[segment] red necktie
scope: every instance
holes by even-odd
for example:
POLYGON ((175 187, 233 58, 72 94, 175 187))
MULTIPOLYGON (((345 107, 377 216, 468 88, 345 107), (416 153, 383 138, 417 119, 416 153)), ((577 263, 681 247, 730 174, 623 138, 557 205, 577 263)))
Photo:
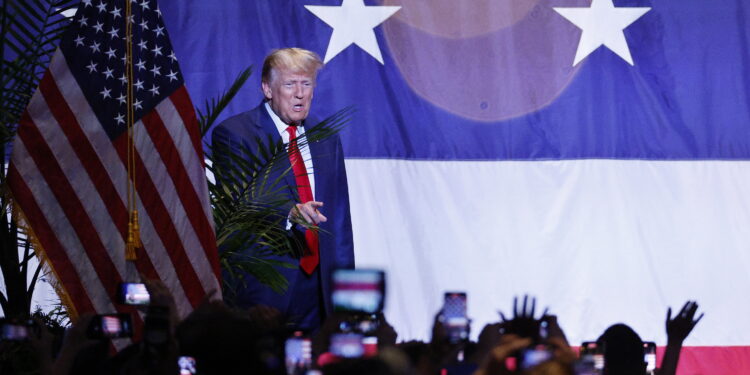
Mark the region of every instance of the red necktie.
MULTIPOLYGON (((305 203, 313 200, 313 195, 305 164, 300 152, 297 142, 296 135, 296 126, 290 126, 286 129, 290 136, 289 147, 289 156, 296 183, 299 196, 301 203, 305 203)), ((305 230, 305 238, 309 252, 304 254, 300 260, 300 266, 306 274, 311 274, 319 264, 319 245, 318 234, 316 230, 305 230)))

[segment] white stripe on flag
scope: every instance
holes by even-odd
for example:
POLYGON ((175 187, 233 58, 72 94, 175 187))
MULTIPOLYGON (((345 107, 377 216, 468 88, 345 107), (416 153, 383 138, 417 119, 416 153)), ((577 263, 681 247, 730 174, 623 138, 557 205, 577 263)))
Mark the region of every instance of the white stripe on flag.
POLYGON ((664 321, 668 305, 676 312, 688 298, 698 300, 705 317, 686 341, 686 345, 750 345, 750 321, 738 317, 750 316, 750 304, 745 293, 750 287, 750 254, 747 250, 750 239, 750 161, 682 161, 604 160, 473 162, 458 162, 346 159, 351 204, 357 267, 378 266, 388 270, 388 282, 401 288, 390 288, 385 312, 403 340, 428 337, 432 317, 439 310, 445 290, 467 290, 473 334, 479 333, 485 323, 499 320, 498 309, 510 314, 513 296, 529 292, 539 297, 539 307, 549 306, 574 344, 597 338, 609 324, 624 322, 632 326, 645 339, 665 343, 664 321))

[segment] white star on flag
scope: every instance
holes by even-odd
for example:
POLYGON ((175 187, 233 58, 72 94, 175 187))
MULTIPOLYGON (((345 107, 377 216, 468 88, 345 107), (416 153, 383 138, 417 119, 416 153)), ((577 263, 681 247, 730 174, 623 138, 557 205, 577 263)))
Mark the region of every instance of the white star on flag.
POLYGON ((111 93, 110 95, 111 90, 104 87, 104 89, 99 93, 102 95, 103 99, 109 98, 111 97, 111 93))
POLYGON ((573 67, 598 48, 603 45, 608 48, 630 64, 634 64, 623 30, 651 9, 650 7, 614 7, 612 0, 592 0, 591 7, 587 8, 555 7, 554 10, 581 29, 582 33, 573 63, 573 67))
POLYGON ((333 28, 333 30, 324 59, 325 64, 353 43, 357 45, 372 56, 382 64, 384 63, 375 33, 374 28, 390 17, 402 7, 398 6, 365 6, 364 0, 343 0, 342 6, 306 6, 304 7, 333 28))

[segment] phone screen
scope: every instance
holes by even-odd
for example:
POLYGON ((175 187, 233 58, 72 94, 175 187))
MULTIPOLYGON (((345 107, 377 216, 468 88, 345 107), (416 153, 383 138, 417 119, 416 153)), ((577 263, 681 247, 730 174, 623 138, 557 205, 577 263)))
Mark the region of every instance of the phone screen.
POLYGON ((600 371, 604 369, 605 362, 604 355, 602 348, 598 346, 596 342, 583 342, 580 349, 580 356, 583 361, 590 361, 594 369, 600 371))
POLYGON ((121 283, 119 290, 119 302, 123 304, 132 305, 148 305, 150 302, 150 296, 144 283, 121 283))
POLYGON ((358 312, 372 314, 382 311, 384 302, 385 291, 384 272, 380 270, 357 269, 355 270, 346 269, 344 270, 336 270, 333 274, 333 285, 332 298, 333 306, 335 311, 358 312))
POLYGON ((192 375, 196 374, 196 362, 194 358, 189 356, 179 356, 178 361, 179 375, 192 375))
POLYGON ((644 360, 647 364, 647 372, 652 373, 656 370, 656 344, 653 342, 643 342, 644 352, 644 360))
POLYGON ((2 340, 11 341, 20 341, 28 339, 29 335, 29 329, 26 325, 9 323, 3 323, 0 327, 0 336, 2 340))
POLYGON ((340 333, 331 335, 331 342, 329 350, 331 353, 339 357, 348 358, 358 358, 363 356, 365 352, 365 349, 362 342, 363 338, 362 334, 350 333, 340 333))
POLYGON ((447 331, 450 341, 455 343, 464 340, 468 338, 469 328, 469 323, 467 315, 467 296, 465 292, 446 292, 444 295, 444 300, 442 312, 443 323, 447 331))
POLYGON ((550 348, 545 345, 536 345, 522 350, 520 358, 520 368, 523 370, 529 369, 538 365, 553 358, 553 352, 550 348))
POLYGON ((287 339, 285 343, 285 362, 288 375, 300 375, 305 374, 312 366, 312 352, 311 339, 301 336, 301 333, 295 333, 295 336, 287 339))
POLYGON ((107 314, 105 315, 97 315, 92 321, 88 333, 89 337, 94 338, 117 338, 132 337, 133 334, 131 318, 129 314, 107 314))

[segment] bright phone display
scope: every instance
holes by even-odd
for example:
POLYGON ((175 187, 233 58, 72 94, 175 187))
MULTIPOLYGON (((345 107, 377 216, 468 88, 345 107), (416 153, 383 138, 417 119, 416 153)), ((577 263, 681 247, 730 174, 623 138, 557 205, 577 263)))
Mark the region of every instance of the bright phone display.
POLYGON ((384 272, 380 270, 362 269, 344 269, 334 271, 333 276, 333 285, 332 298, 333 306, 335 311, 357 312, 371 314, 377 313, 382 311, 385 297, 385 277, 384 272))

